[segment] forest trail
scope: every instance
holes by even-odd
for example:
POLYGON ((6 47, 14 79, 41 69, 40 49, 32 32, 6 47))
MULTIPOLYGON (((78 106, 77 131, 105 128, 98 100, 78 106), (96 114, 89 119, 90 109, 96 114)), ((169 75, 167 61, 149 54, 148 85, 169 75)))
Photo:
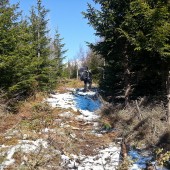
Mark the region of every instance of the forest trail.
MULTIPOLYGON (((71 170, 75 169, 80 170, 116 170, 120 164, 121 156, 121 138, 118 138, 119 134, 116 129, 108 130, 103 125, 100 112, 103 105, 98 94, 97 88, 95 88, 91 91, 84 93, 82 88, 64 88, 64 90, 60 90, 39 101, 32 103, 26 103, 27 112, 18 123, 4 133, 1 133, 0 140, 0 170, 9 169, 7 170, 21 169, 28 170, 32 169, 51 170, 71 170)), ((133 159, 137 160, 136 162, 128 161, 129 170, 140 170, 146 167, 146 162, 152 159, 149 155, 142 156, 135 151, 131 150, 129 154, 133 159)))
POLYGON ((116 137, 116 133, 114 132, 108 134, 106 131, 102 130, 100 126, 100 117, 99 113, 102 104, 98 97, 98 93, 96 89, 92 91, 84 93, 82 89, 67 89, 68 93, 51 95, 51 97, 46 100, 54 107, 58 107, 64 109, 73 109, 71 110, 60 114, 60 116, 68 119, 61 125, 64 127, 72 130, 72 134, 70 134, 77 142, 77 149, 79 148, 79 154, 73 153, 71 155, 72 159, 70 161, 70 157, 62 154, 62 158, 64 161, 64 165, 66 169, 89 169, 100 170, 106 169, 111 170, 115 169, 119 162, 120 149, 119 145, 115 145, 115 143, 113 143, 113 139, 116 137))
POLYGON ((17 124, 12 128, 8 130, 1 136, 0 145, 0 170, 7 169, 23 169, 21 168, 30 169, 38 168, 45 169, 71 169, 88 170, 92 169, 97 170, 104 170, 102 169, 112 170, 116 168, 119 163, 120 150, 119 143, 117 146, 112 140, 117 137, 115 131, 108 133, 102 129, 100 119, 100 114, 99 114, 102 104, 98 97, 98 93, 96 89, 90 92, 85 93, 80 89, 72 89, 68 88, 63 92, 52 94, 40 103, 33 106, 31 116, 25 117, 17 124))

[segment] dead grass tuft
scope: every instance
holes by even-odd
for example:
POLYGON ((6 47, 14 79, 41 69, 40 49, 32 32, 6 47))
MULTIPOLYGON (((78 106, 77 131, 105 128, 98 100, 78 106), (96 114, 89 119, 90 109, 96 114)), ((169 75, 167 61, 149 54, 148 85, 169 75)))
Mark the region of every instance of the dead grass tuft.
POLYGON ((57 92, 62 93, 63 93, 67 92, 67 88, 80 88, 84 87, 84 85, 82 81, 75 79, 64 79, 62 80, 61 80, 57 87, 57 92))
POLYGON ((12 146, 17 144, 18 142, 18 138, 16 137, 12 137, 14 138, 8 138, 10 139, 5 138, 4 144, 8 146, 12 146))
POLYGON ((6 132, 6 131, 10 129, 14 126, 20 121, 20 117, 17 115, 9 114, 5 114, 7 115, 0 116, 0 133, 2 133, 2 134, 6 132))
MULTIPOLYGON (((94 130, 93 123, 81 121, 75 119, 76 116, 82 114, 78 111, 76 112, 70 109, 55 108, 51 108, 48 104, 42 102, 45 97, 44 94, 39 93, 21 104, 19 110, 19 114, 3 117, 4 124, 2 128, 4 133, 12 128, 10 137, 7 141, 5 137, 0 137, 0 144, 6 144, 17 145, 18 140, 30 140, 35 141, 38 139, 42 139, 48 143, 48 148, 40 147, 34 152, 25 153, 21 150, 16 150, 13 156, 15 160, 14 164, 7 168, 12 169, 62 169, 61 164, 61 155, 67 155, 71 160, 72 154, 79 155, 79 154, 88 155, 94 155, 99 148, 103 148, 108 146, 117 136, 117 132, 112 132, 106 133, 99 137, 91 132, 94 130), (71 112, 73 116, 69 117, 62 117, 60 114, 64 112, 71 112), (15 134, 13 130, 15 130, 15 134)), ((83 83, 79 80, 61 80, 60 84, 57 90, 59 93, 66 92, 67 88, 78 88, 83 87, 83 83)), ((110 118, 115 121, 119 122, 119 114, 117 117, 112 116, 107 118, 104 122, 100 122, 106 125, 110 123, 110 118)), ((3 162, 4 161, 4 157, 0 157, 0 161, 3 162)), ((112 123, 108 126, 114 127, 114 123, 112 123)), ((107 116, 110 116, 108 113, 107 116)), ((0 128, 1 130, 1 123, 0 128)))
POLYGON ((138 116, 137 110, 133 108, 134 107, 130 108, 123 109, 119 107, 114 106, 116 107, 111 106, 107 108, 105 108, 102 112, 102 121, 111 126, 111 128, 115 128, 116 129, 120 132, 120 136, 124 137, 128 143, 135 143, 136 145, 140 145, 144 144, 148 146, 150 145, 154 145, 158 142, 161 135, 165 132, 168 127, 167 123, 161 118, 166 116, 166 110, 163 105, 159 104, 161 105, 142 107, 140 108, 141 112, 142 119, 141 120, 138 116))

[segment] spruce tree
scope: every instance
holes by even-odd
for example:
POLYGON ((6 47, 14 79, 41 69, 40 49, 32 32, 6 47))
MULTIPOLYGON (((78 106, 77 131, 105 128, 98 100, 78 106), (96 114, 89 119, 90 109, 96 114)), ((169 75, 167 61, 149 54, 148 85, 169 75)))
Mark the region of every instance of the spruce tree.
POLYGON ((18 33, 16 37, 17 41, 15 50, 12 54, 16 56, 15 60, 15 64, 13 68, 13 83, 9 90, 10 93, 20 93, 21 96, 21 93, 27 96, 33 93, 36 88, 37 84, 36 75, 35 73, 37 72, 37 66, 38 60, 32 56, 32 51, 33 45, 31 44, 32 40, 32 35, 30 32, 30 28, 28 24, 24 19, 17 27, 18 33))
POLYGON ((100 4, 100 9, 98 10, 88 4, 88 9, 84 16, 89 20, 89 24, 96 30, 96 35, 100 37, 103 40, 95 44, 90 44, 90 47, 103 57, 106 62, 105 73, 105 80, 101 82, 102 87, 110 91, 114 96, 121 95, 125 96, 125 101, 128 102, 131 93, 134 97, 140 95, 153 95, 165 92, 165 83, 168 76, 168 72, 170 64, 169 59, 170 50, 169 41, 170 30, 169 13, 170 6, 169 1, 148 1, 136 0, 132 1, 126 0, 121 1, 115 0, 107 0, 103 1, 99 0, 94 0, 94 2, 100 4))
POLYGON ((37 70, 36 74, 38 85, 38 90, 47 90, 49 89, 50 77, 50 62, 49 58, 50 54, 50 37, 49 39, 48 34, 49 30, 47 29, 48 19, 46 19, 46 16, 49 11, 48 9, 47 11, 43 5, 41 0, 37 0, 37 5, 36 7, 32 7, 31 11, 30 22, 30 29, 33 36, 32 43, 34 47, 33 48, 33 57, 35 57, 38 59, 37 70))
POLYGON ((12 111, 15 111, 15 106, 17 102, 32 94, 37 83, 35 74, 36 70, 37 63, 32 56, 32 51, 33 47, 31 42, 32 38, 32 34, 30 33, 30 29, 28 24, 25 20, 21 21, 20 18, 21 14, 18 10, 18 4, 14 5, 10 5, 7 1, 0 1, 4 4, 0 8, 0 31, 1 40, 0 43, 0 73, 1 71, 0 82, 1 82, 0 86, 5 92, 5 98, 8 105, 8 109, 12 109, 12 111))
POLYGON ((94 51, 93 52, 90 48, 87 52, 85 60, 85 62, 88 67, 91 71, 93 78, 93 80, 99 81, 99 79, 102 79, 104 75, 103 76, 104 72, 103 71, 104 67, 104 63, 105 63, 103 58, 99 55, 97 55, 94 51))
POLYGON ((63 72, 63 59, 65 58, 64 53, 65 55, 66 51, 68 51, 63 49, 65 45, 65 44, 62 43, 63 38, 60 38, 60 35, 57 29, 54 37, 54 39, 51 43, 51 48, 50 61, 50 65, 51 75, 50 73, 51 79, 50 77, 51 86, 56 84, 60 77, 61 79, 63 72))
POLYGON ((98 0, 93 1, 100 4, 100 10, 95 9, 89 3, 87 13, 83 13, 85 17, 89 20, 89 24, 96 30, 96 35, 100 37, 101 41, 95 44, 90 44, 90 46, 96 53, 100 55, 104 58, 106 63, 105 70, 105 79, 101 81, 101 88, 107 89, 112 95, 117 96, 125 96, 125 94, 129 94, 128 89, 129 91, 130 83, 129 77, 127 80, 127 74, 129 75, 130 70, 128 62, 129 56, 128 50, 130 45, 125 38, 121 36, 120 32, 118 30, 121 24, 124 20, 124 18, 129 7, 129 1, 125 0, 121 1, 115 0, 106 0, 104 1, 98 0))
POLYGON ((160 1, 154 1, 146 3, 142 1, 134 1, 130 3, 130 8, 126 15, 125 20, 121 25, 120 31, 125 38, 133 45, 134 53, 133 62, 134 67, 133 71, 137 74, 134 74, 138 82, 136 82, 136 91, 140 92, 146 95, 149 94, 153 95, 154 94, 159 94, 163 92, 165 93, 166 85, 165 85, 168 74, 168 68, 170 64, 169 60, 170 50, 169 42, 168 38, 170 34, 170 22, 168 21, 169 15, 168 7, 168 3, 160 1))
POLYGON ((56 67, 58 70, 59 75, 61 76, 62 73, 63 61, 65 58, 64 54, 68 51, 63 49, 65 45, 63 42, 62 44, 63 38, 60 38, 61 35, 59 33, 57 29, 56 31, 53 43, 53 48, 52 53, 53 51, 52 55, 53 53, 53 60, 56 61, 56 67))
POLYGON ((15 52, 17 42, 17 38, 16 38, 18 33, 17 29, 19 13, 17 13, 17 11, 18 5, 10 5, 8 1, 6 0, 2 0, 0 6, 0 38, 1 36, 0 45, 0 74, 1 72, 0 80, 1 84, 0 85, 1 88, 8 90, 9 87, 13 84, 14 78, 14 72, 16 61, 16 57, 14 54, 14 50, 15 52))

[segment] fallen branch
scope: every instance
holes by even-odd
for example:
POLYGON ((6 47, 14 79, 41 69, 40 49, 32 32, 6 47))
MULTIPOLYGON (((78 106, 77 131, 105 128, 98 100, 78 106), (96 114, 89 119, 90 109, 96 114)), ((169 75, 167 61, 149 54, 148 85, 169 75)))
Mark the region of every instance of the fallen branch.
MULTIPOLYGON (((139 101, 135 100, 137 111, 138 115, 138 119, 141 121, 142 120, 142 116, 141 111, 139 107, 138 102, 139 101)), ((142 104, 141 102, 140 104, 142 104)))
MULTIPOLYGON (((138 107, 140 107, 144 102, 145 100, 146 102, 147 97, 146 99, 146 95, 145 97, 141 98, 140 102, 138 103, 138 107)), ((130 112, 130 114, 134 112, 136 109, 136 107, 132 108, 132 110, 130 112)))

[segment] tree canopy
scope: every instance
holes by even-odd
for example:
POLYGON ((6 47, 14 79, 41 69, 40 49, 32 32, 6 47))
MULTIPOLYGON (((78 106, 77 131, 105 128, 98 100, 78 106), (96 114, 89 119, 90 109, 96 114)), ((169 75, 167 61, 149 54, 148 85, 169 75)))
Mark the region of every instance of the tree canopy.
POLYGON ((59 76, 62 70, 62 65, 63 55, 65 51, 63 50, 64 46, 61 41, 60 34, 56 34, 54 38, 54 42, 52 42, 48 35, 49 31, 47 26, 48 22, 47 15, 49 11, 42 4, 42 0, 37 0, 37 5, 32 7, 27 20, 19 10, 19 4, 12 5, 6 0, 2 0, 0 6, 0 38, 1 36, 0 45, 0 70, 1 74, 0 79, 0 89, 4 91, 7 98, 15 98, 17 101, 24 97, 31 95, 38 91, 46 90, 46 91, 50 90, 55 87, 59 76), (50 49, 50 44, 54 44, 54 50, 50 49), (55 57, 51 59, 52 52, 55 57))
POLYGON ((88 19, 90 25, 94 28, 96 32, 95 34, 101 38, 101 41, 96 44, 90 44, 90 47, 104 58, 106 62, 105 71, 105 79, 102 79, 100 84, 103 89, 107 89, 114 97, 123 96, 127 101, 131 95, 131 97, 146 95, 164 94, 166 91, 166 82, 170 65, 170 19, 170 2, 157 0, 150 1, 136 0, 131 1, 127 0, 120 1, 116 0, 94 0, 94 2, 99 4, 101 8, 97 9, 88 4, 87 12, 83 12, 84 17, 88 19))

